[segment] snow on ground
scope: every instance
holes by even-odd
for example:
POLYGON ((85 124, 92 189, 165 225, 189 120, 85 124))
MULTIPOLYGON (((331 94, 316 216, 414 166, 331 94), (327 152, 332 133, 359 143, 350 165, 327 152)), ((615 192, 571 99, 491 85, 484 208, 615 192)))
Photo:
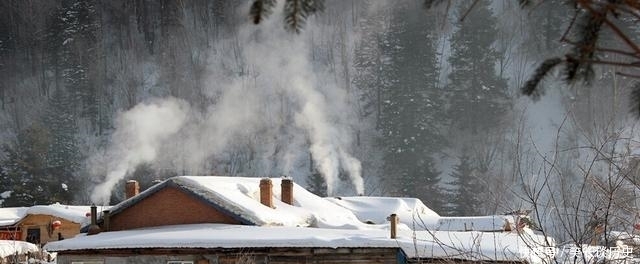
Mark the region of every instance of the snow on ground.
POLYGON ((8 240, 0 240, 0 258, 2 258, 16 254, 16 253, 21 254, 32 253, 39 252, 40 250, 37 245, 30 243, 22 241, 8 240))
POLYGON ((96 235, 88 236, 83 234, 71 239, 48 243, 44 248, 48 251, 56 251, 90 249, 147 248, 242 248, 287 247, 340 248, 346 247, 359 248, 369 247, 402 248, 408 257, 435 258, 457 258, 475 260, 510 260, 519 259, 523 252, 528 252, 530 246, 543 241, 541 237, 528 232, 526 237, 514 232, 445 232, 413 231, 407 230, 399 231, 397 239, 390 239, 388 230, 335 229, 281 226, 255 226, 212 224, 195 224, 191 225, 178 225, 122 231, 104 232, 96 235))
POLYGON ((0 208, 0 226, 4 226, 13 225, 29 214, 34 215, 38 214, 49 215, 68 220, 83 225, 90 223, 90 217, 86 217, 90 210, 90 206, 78 206, 64 205, 57 203, 56 204, 46 205, 37 205, 30 207, 14 207, 0 208))

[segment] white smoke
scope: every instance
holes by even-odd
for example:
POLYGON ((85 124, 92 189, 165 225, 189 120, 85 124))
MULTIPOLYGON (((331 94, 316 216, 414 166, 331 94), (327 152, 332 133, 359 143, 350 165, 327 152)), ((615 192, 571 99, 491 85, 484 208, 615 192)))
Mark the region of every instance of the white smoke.
POLYGON ((109 172, 102 183, 96 186, 91 195, 92 202, 99 204, 108 204, 113 187, 138 165, 144 162, 150 162, 155 159, 162 144, 180 129, 186 120, 189 108, 185 101, 172 98, 161 100, 141 103, 130 110, 118 116, 115 125, 116 130, 112 136, 111 145, 107 151, 109 172))
MULTIPOLYGON (((282 2, 268 20, 257 26, 250 24, 240 27, 233 37, 221 40, 215 45, 209 68, 208 86, 204 92, 213 103, 203 111, 190 110, 186 103, 180 103, 173 99, 138 106, 122 115, 116 127, 109 158, 118 166, 111 167, 105 181, 96 188, 92 197, 94 201, 106 201, 113 186, 140 163, 147 162, 160 166, 175 166, 174 170, 199 174, 209 174, 217 169, 209 167, 219 159, 234 156, 239 148, 247 148, 260 156, 253 158, 251 176, 266 176, 299 174, 305 176, 309 173, 301 164, 307 164, 310 152, 315 167, 326 180, 329 195, 334 194, 339 181, 339 175, 342 170, 349 176, 357 194, 365 193, 360 162, 349 153, 352 141, 350 127, 353 108, 348 104, 345 88, 337 84, 334 74, 321 66, 312 64, 309 32, 314 28, 311 21, 301 35, 285 32, 281 18, 282 2), (238 51, 230 55, 230 48, 238 51)), ((237 168, 231 164, 224 172, 233 174, 237 168)))

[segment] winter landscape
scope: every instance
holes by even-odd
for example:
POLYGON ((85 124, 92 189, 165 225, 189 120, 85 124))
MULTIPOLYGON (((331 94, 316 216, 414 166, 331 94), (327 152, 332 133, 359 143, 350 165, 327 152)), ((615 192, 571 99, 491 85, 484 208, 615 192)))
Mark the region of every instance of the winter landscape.
POLYGON ((636 0, 397 0, 131 0, 0 0, 0 263, 156 263, 179 264, 234 263, 432 263, 455 262, 584 263, 623 263, 640 261, 640 132, 636 128, 640 114, 640 3, 636 0))

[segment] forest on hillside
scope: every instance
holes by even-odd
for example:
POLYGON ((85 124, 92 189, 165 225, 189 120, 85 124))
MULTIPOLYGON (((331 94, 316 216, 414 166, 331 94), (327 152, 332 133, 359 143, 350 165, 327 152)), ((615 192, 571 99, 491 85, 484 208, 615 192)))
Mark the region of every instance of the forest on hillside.
MULTIPOLYGON (((617 225, 624 226, 640 216, 636 195, 637 120, 629 111, 629 88, 636 80, 615 74, 617 66, 598 66, 591 84, 564 82, 560 73, 554 72, 540 84, 547 93, 536 101, 521 96, 520 89, 543 60, 564 54, 570 47, 560 41, 571 19, 572 8, 562 0, 547 0, 527 10, 514 1, 478 1, 471 10, 465 1, 453 1, 454 5, 425 9, 422 1, 358 1, 326 0, 324 10, 309 17, 300 34, 286 31, 280 7, 263 22, 254 26, 249 17, 250 2, 219 0, 102 1, 88 0, 0 0, 0 205, 9 207, 58 202, 72 204, 121 202, 124 179, 138 179, 143 188, 174 175, 197 175, 288 176, 318 195, 372 195, 417 197, 442 215, 468 215, 502 213, 519 209, 534 210, 541 225, 573 216, 586 223, 598 210, 615 208, 617 225)), ((633 36, 640 36, 640 25, 622 20, 620 27, 633 36)), ((614 37, 604 30, 599 39, 605 43, 614 37)))

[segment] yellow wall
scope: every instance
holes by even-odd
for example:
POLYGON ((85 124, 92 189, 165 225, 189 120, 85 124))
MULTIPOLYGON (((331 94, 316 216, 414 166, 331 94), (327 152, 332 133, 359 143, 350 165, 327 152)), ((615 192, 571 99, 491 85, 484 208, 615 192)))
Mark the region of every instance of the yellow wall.
POLYGON ((40 243, 45 244, 50 241, 58 241, 58 233, 60 233, 64 239, 72 238, 79 233, 81 227, 79 223, 75 223, 58 217, 48 215, 37 214, 33 215, 26 215, 17 225, 21 228, 22 234, 21 240, 26 241, 28 229, 33 229, 40 228, 40 243), (51 223, 56 220, 60 221, 63 224, 56 230, 52 230, 51 223))

